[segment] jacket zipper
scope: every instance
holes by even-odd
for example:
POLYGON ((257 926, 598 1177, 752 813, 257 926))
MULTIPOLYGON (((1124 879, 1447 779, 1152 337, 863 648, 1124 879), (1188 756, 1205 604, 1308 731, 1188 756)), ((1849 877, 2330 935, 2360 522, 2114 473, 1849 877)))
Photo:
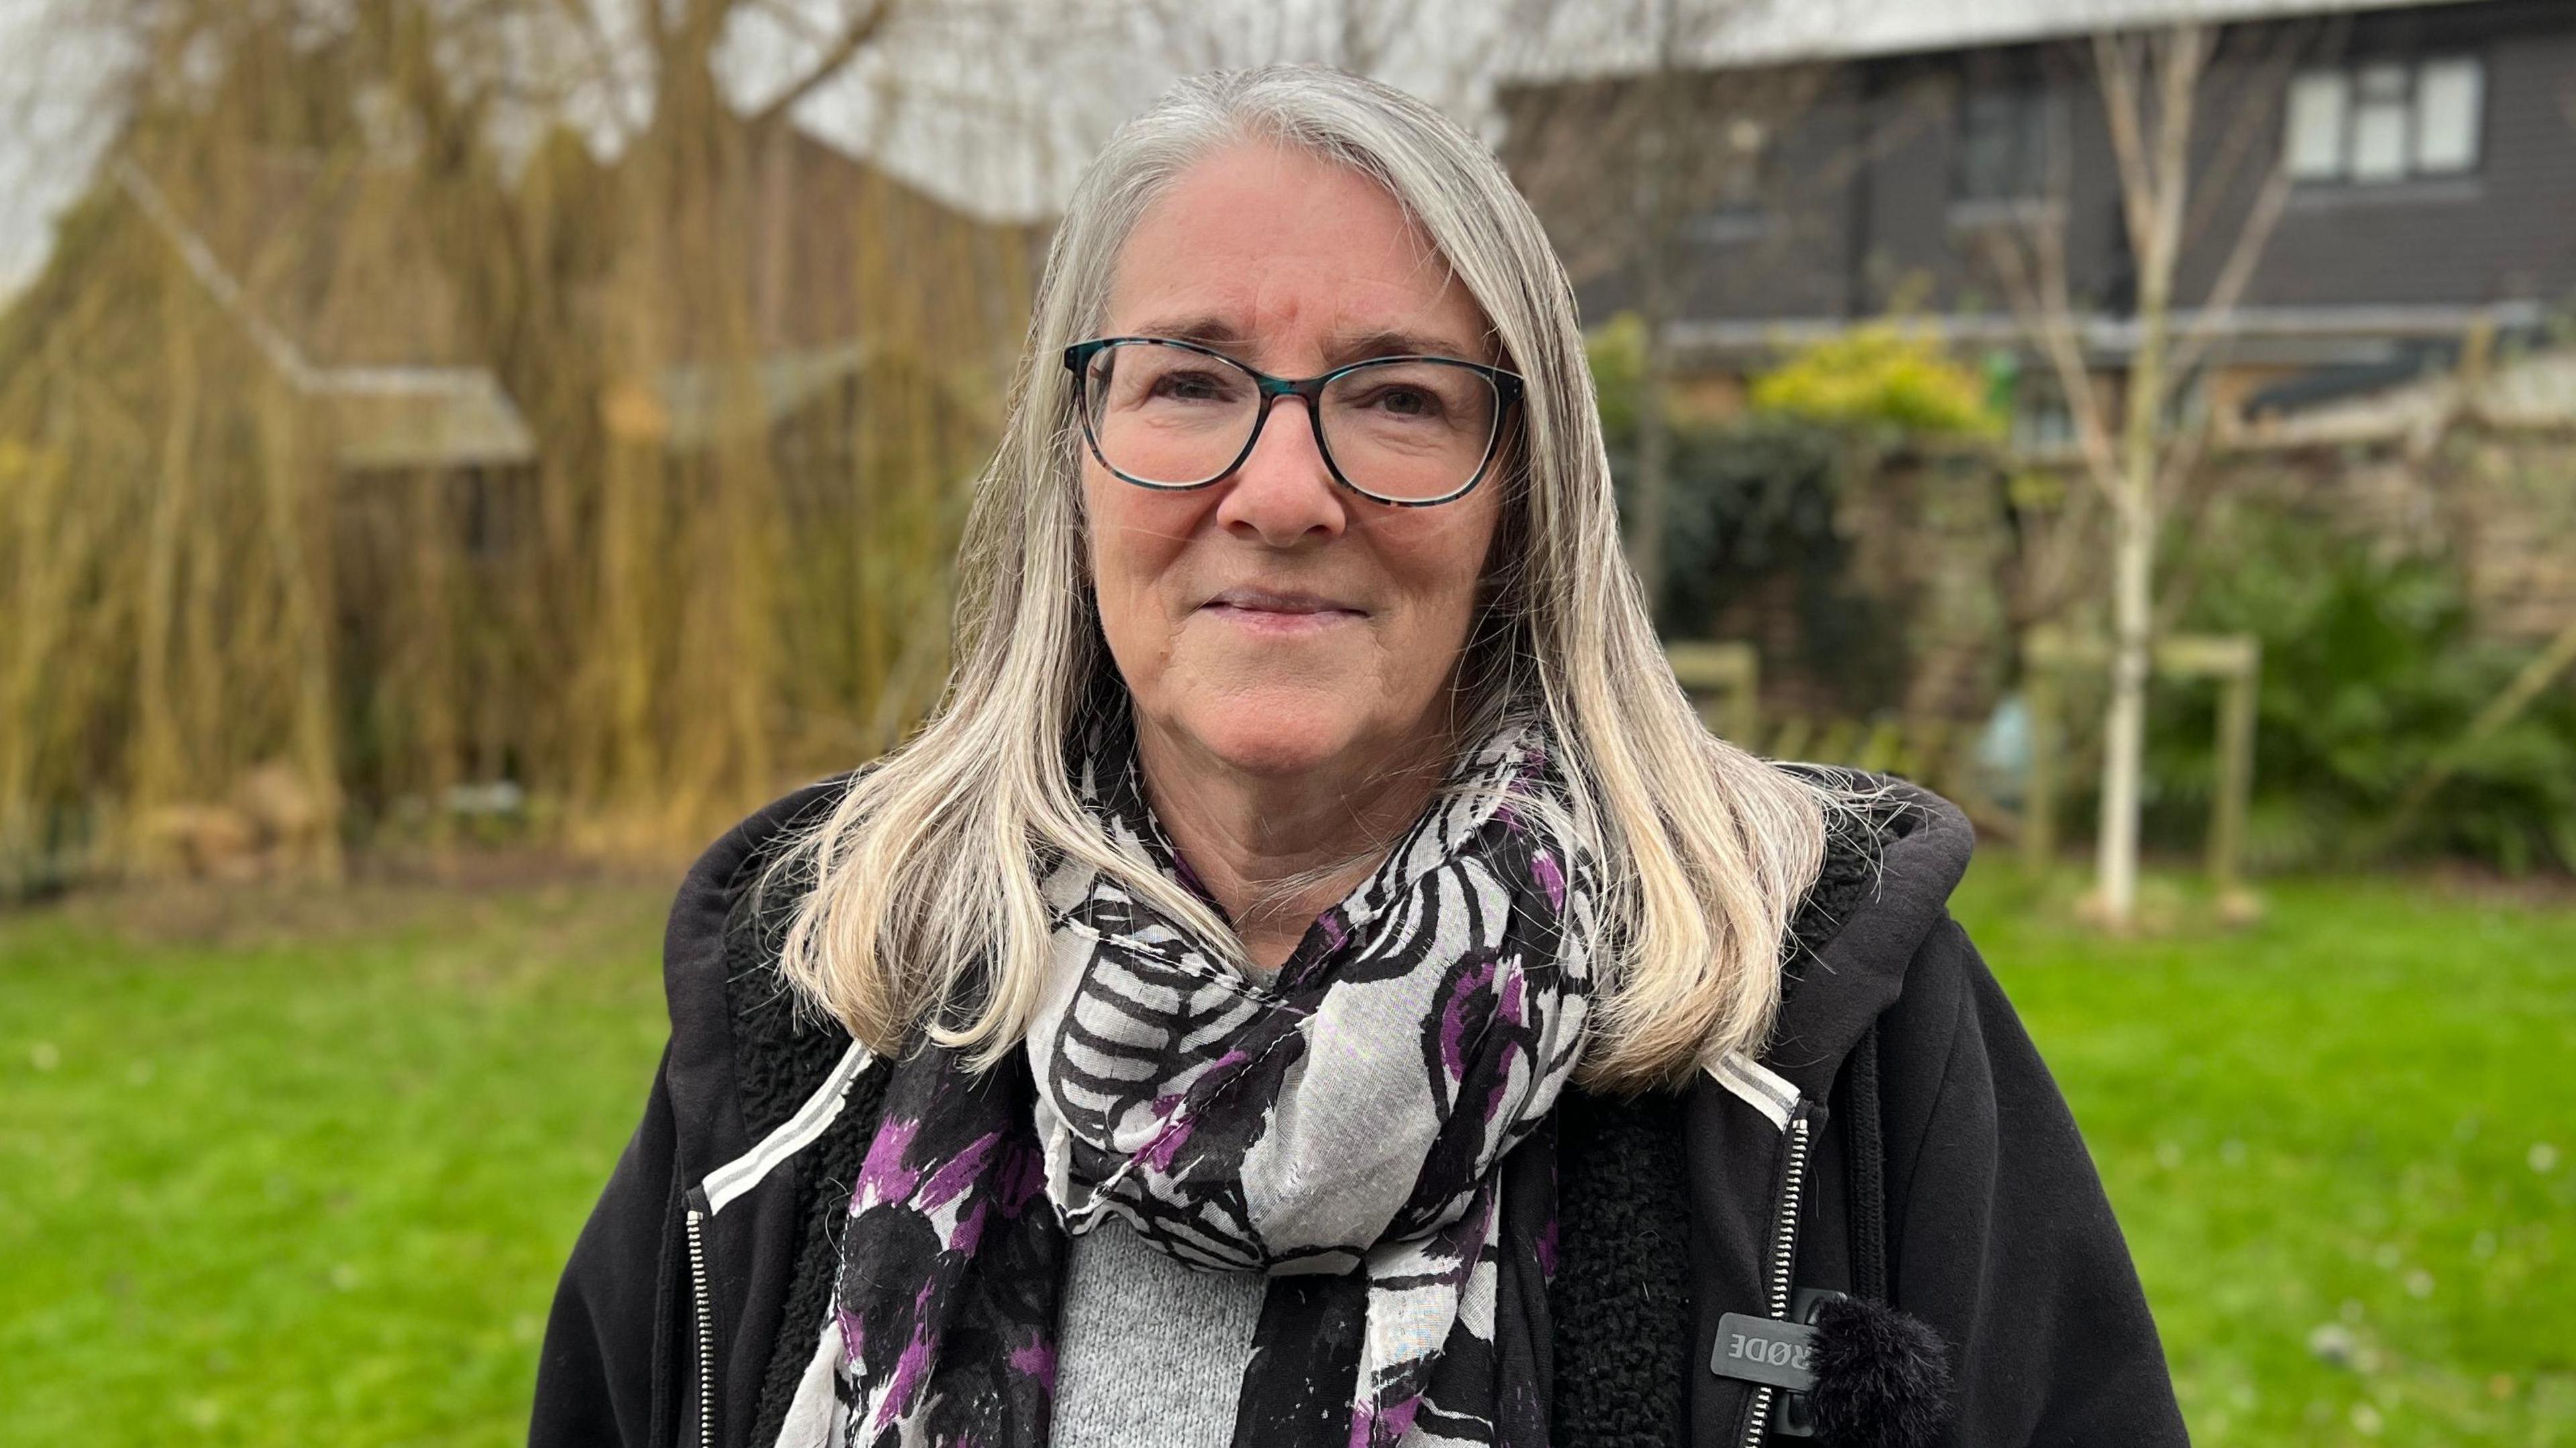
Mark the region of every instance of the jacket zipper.
POLYGON ((713 1448, 715 1395, 714 1374, 715 1358, 710 1286, 706 1260, 703 1224, 707 1215, 705 1198, 700 1190, 693 1188, 689 1194, 685 1221, 692 1290, 699 1404, 698 1448, 713 1448))
MULTIPOLYGON (((1787 1154, 1773 1228, 1767 1307, 1770 1318, 1786 1322, 1790 1316, 1794 1263, 1813 1126, 1810 1104, 1800 1101, 1787 1125, 1787 1154)), ((1760 1448, 1781 1390, 1765 1383, 1754 1387, 1739 1448, 1760 1448)))

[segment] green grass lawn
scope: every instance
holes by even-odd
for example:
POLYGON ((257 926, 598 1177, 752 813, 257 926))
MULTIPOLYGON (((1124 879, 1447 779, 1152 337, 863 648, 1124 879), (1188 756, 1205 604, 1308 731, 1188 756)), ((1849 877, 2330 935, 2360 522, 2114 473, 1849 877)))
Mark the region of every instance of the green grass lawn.
POLYGON ((2399 879, 2276 882, 2260 925, 2115 944, 2067 923, 1997 864, 1973 875, 1956 909, 2009 991, 2072 1104, 2119 1212, 2155 1311, 2198 1444, 2576 1444, 2576 1089, 2576 911, 2439 900, 2399 879))
MULTIPOLYGON (((501 1444, 520 1437, 538 1333, 560 1260, 633 1121, 660 1041, 657 890, 587 886, 471 893, 368 889, 319 906, 260 896, 114 895, 0 920, 0 1443, 501 1444)), ((2440 901, 2401 881, 2276 883, 2261 925, 2112 945, 2072 927, 1997 867, 1972 877, 1959 908, 2021 1007, 2086 1127, 2154 1299, 2197 1439, 2204 1443, 2576 1444, 2576 1097, 2562 1063, 2576 1057, 2576 909, 2440 901)))
POLYGON ((639 890, 560 894, 367 893, 272 924, 234 907, 217 923, 160 920, 162 901, 107 900, 0 922, 0 1402, 0 1443, 21 1444, 497 1445, 523 1440, 537 1344, 556 1272, 641 1107, 663 1034, 656 947, 661 901, 639 890))

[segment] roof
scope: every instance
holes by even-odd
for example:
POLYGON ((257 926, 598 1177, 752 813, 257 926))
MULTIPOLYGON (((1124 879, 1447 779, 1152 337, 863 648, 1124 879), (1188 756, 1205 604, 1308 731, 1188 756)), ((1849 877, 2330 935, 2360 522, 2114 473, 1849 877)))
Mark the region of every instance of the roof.
MULTIPOLYGON (((1921 54, 2060 39, 2117 29, 2136 29, 2195 22, 2224 23, 2485 2, 2492 0, 1732 0, 1679 23, 1685 32, 1675 46, 1689 69, 1739 69, 1806 61, 1921 54)), ((1624 6, 1566 6, 1553 13, 1543 61, 1517 68, 1512 80, 1523 83, 1620 75, 1652 68, 1655 38, 1624 6)), ((1689 16, 1689 0, 1673 0, 1689 16)))
MULTIPOLYGON (((440 275, 426 258, 395 251, 405 286, 376 290, 412 300, 410 305, 302 308, 283 326, 262 304, 310 302, 310 295, 285 288, 257 296, 141 167, 121 156, 109 166, 113 182, 149 221, 278 375, 330 419, 335 463, 352 470, 526 464, 537 457, 537 438, 495 372, 461 353, 448 299, 426 284, 440 275), (317 333, 339 352, 370 360, 321 360, 304 339, 317 333), (408 352, 423 360, 378 361, 408 352), (367 326, 349 326, 343 314, 360 317, 367 326)), ((661 368, 649 391, 616 400, 611 424, 674 447, 704 447, 723 428, 728 376, 703 363, 683 362, 661 368)), ((844 338, 818 346, 772 345, 745 374, 759 423, 771 427, 862 368, 866 355, 861 343, 844 338)), ((366 238, 363 244, 311 248, 326 266, 356 258, 383 270, 385 238, 409 235, 400 228, 366 238)), ((312 228, 329 242, 341 242, 343 227, 312 228)))
POLYGON ((333 458, 339 467, 352 470, 497 466, 532 463, 538 454, 536 440, 519 410, 490 371, 477 368, 421 369, 415 387, 397 391, 362 392, 342 390, 309 392, 332 418, 333 458))
POLYGON ((662 370, 651 395, 620 394, 613 397, 608 409, 611 430, 626 436, 679 448, 705 447, 729 425, 728 411, 738 406, 763 427, 775 426, 841 382, 861 372, 869 354, 863 342, 846 341, 835 345, 770 354, 746 365, 738 378, 725 367, 685 362, 662 370), (746 391, 740 400, 727 395, 736 384, 746 391))
POLYGON ((2576 351, 2537 351, 2504 360, 2482 378, 2465 379, 2452 372, 2427 376, 2304 411, 2257 420, 2247 427, 2243 442, 2283 447, 2435 438, 2453 419, 2466 415, 2490 426, 2505 428, 2563 428, 2576 421, 2576 351))

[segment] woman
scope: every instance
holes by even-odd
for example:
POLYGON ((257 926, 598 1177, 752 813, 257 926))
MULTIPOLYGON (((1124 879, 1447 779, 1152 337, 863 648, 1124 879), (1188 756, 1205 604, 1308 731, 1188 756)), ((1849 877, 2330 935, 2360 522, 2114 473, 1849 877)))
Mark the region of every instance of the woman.
POLYGON ((534 1442, 723 1445, 1467 1444, 2184 1442, 2152 1323, 2077 1132, 2010 1009, 1943 906, 1970 844, 1957 811, 1910 786, 1767 764, 1706 735, 1673 682, 1625 564, 1570 291, 1532 213, 1476 142, 1409 97, 1327 70, 1278 68, 1191 81, 1117 136, 1088 172, 1056 237, 1009 426, 968 530, 957 671, 937 716, 891 757, 772 804, 701 858, 673 909, 666 969, 673 1033, 642 1122, 568 1267, 543 1352, 534 1442))

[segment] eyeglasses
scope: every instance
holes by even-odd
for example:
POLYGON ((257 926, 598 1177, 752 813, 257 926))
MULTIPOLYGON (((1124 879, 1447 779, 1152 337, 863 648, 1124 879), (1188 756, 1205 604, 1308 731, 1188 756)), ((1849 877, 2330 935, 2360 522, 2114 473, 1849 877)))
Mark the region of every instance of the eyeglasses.
POLYGON ((1077 343, 1065 351, 1090 451, 1112 474, 1139 487, 1176 491, 1207 486, 1237 469, 1251 453, 1276 400, 1293 395, 1305 399, 1318 451, 1339 484, 1375 501, 1401 506, 1430 506, 1463 497, 1482 479, 1500 448, 1505 415, 1526 389, 1519 374, 1472 362, 1430 355, 1366 359, 1305 380, 1276 378, 1193 342, 1147 337, 1114 337, 1077 343))

